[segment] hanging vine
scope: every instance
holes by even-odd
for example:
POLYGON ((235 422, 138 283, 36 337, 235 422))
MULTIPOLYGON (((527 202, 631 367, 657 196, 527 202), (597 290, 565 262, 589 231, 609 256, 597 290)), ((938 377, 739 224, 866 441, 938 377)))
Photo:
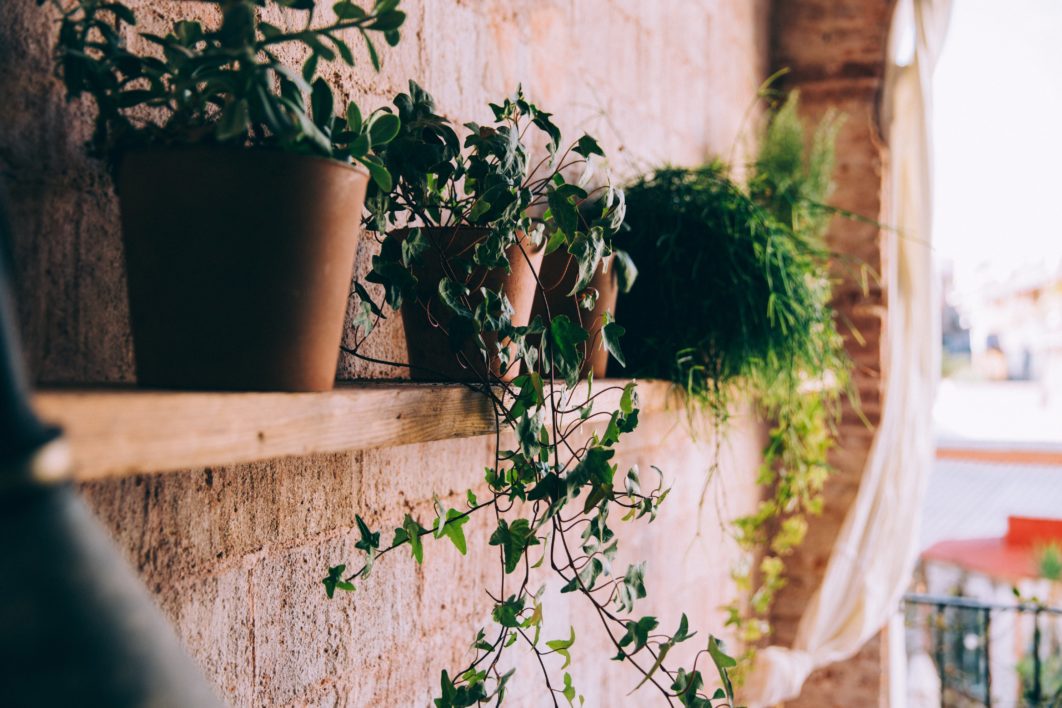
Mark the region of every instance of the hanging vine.
MULTIPOLYGON (((613 568, 618 546, 614 521, 651 523, 668 493, 661 480, 648 490, 637 467, 622 471, 615 460, 617 443, 636 428, 639 414, 636 384, 596 388, 591 377, 579 379, 590 333, 567 316, 549 313, 523 325, 513 323, 514 309, 504 288, 468 286, 488 282, 487 273, 508 274, 541 251, 567 250, 579 272, 572 296, 592 305, 596 294, 588 284, 599 265, 613 250, 612 238, 624 219, 624 194, 609 183, 598 143, 586 134, 564 148, 551 116, 527 101, 522 92, 492 107, 495 122, 490 125, 467 124, 464 144, 424 90, 414 84, 393 102, 403 127, 380 155, 394 178, 392 190, 372 190, 370 226, 385 235, 368 280, 383 287, 384 301, 375 303, 365 286, 357 284, 360 339, 347 351, 354 357, 387 309, 426 319, 445 337, 468 385, 491 399, 498 424, 494 463, 485 472, 486 498, 469 489, 463 508, 451 509, 436 501, 435 518, 426 524, 407 514, 388 541, 358 517, 360 561, 332 567, 323 581, 327 592, 352 591, 382 557, 405 547, 418 564, 423 562, 424 540, 447 538, 463 554, 468 544, 462 528, 474 514, 488 514, 494 527, 488 544, 498 547, 501 574, 498 587, 490 591, 493 627, 475 632, 468 665, 441 671, 436 707, 447 708, 503 700, 513 672, 499 669, 503 653, 518 643, 534 654, 553 705, 579 698, 569 672, 558 679, 548 665, 563 660, 558 672, 568 667, 575 634, 543 642, 543 589, 531 589, 532 570, 544 565, 562 582, 561 592, 579 596, 601 624, 616 652, 612 659, 630 664, 641 677, 634 689, 651 683, 668 703, 705 708, 734 704, 729 672, 735 663, 713 636, 689 667, 672 667, 667 660, 672 648, 693 638, 685 614, 673 632, 662 631, 656 617, 635 615, 636 603, 647 595, 645 562, 613 568), (528 155, 529 130, 546 140, 546 156, 533 164, 528 155), (443 265, 436 282, 421 283, 417 277, 437 272, 424 266, 432 258, 443 265), (716 667, 716 680, 702 675, 702 660, 716 667), (596 175, 604 186, 588 188, 596 175), (521 363, 526 373, 512 375, 521 363)), ((601 343, 621 362, 621 326, 606 317, 601 343)))

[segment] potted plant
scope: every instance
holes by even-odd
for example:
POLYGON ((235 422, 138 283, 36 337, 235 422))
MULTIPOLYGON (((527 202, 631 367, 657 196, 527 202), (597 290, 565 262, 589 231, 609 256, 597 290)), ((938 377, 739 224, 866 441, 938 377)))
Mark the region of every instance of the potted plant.
POLYGON ((86 94, 95 101, 96 121, 90 149, 111 161, 121 212, 138 383, 151 386, 220 389, 328 390, 333 384, 368 174, 384 189, 390 187, 389 173, 372 153, 398 133, 398 118, 382 110, 365 117, 354 102, 338 112, 331 87, 315 74, 320 61, 355 61, 343 33, 356 30, 364 39, 374 66, 379 59, 369 33, 380 33, 393 46, 404 18, 396 0, 377 0, 370 11, 345 0, 336 4, 332 21, 314 24, 314 0, 236 0, 224 4, 216 29, 191 20, 177 21, 167 35, 140 34, 145 51, 131 51, 124 40, 123 27, 136 24, 135 14, 124 5, 93 0, 51 0, 61 14, 56 60, 70 100, 86 94), (300 28, 290 31, 260 20, 260 5, 285 7, 300 28), (309 54, 300 71, 285 64, 277 54, 284 45, 304 45, 309 54))
MULTIPOLYGON (((554 316, 564 314, 588 332, 589 336, 585 346, 585 356, 580 372, 581 378, 590 375, 600 379, 606 376, 610 353, 604 342, 605 327, 611 325, 615 330, 616 308, 619 292, 629 292, 637 275, 637 269, 633 261, 625 251, 613 248, 611 254, 603 258, 593 274, 587 287, 582 292, 575 290, 579 273, 574 257, 565 250, 553 251, 544 257, 540 273, 541 289, 536 296, 533 314, 544 318, 549 310, 554 316)), ((586 200, 579 209, 581 223, 587 227, 596 219, 607 218, 608 210, 597 200, 586 200)), ((617 359, 621 367, 625 363, 617 359)))
MULTIPOLYGON (((575 261, 571 295, 586 292, 595 271, 611 251, 611 237, 623 219, 622 194, 608 185, 592 191, 566 180, 564 173, 583 166, 585 179, 592 177, 603 153, 594 139, 585 135, 562 152, 559 148, 561 135, 548 114, 526 100, 522 91, 492 107, 493 125, 467 124, 463 144, 449 120, 437 114, 433 98, 412 81, 408 94, 399 94, 394 103, 401 122, 400 132, 379 154, 393 176, 392 190, 370 189, 370 228, 387 233, 368 280, 386 285, 388 303, 402 312, 412 378, 422 380, 483 381, 491 377, 510 382, 519 372, 521 361, 533 368, 540 362, 535 348, 520 346, 527 337, 541 333, 543 320, 532 320, 532 307, 539 284, 538 271, 544 255, 561 249, 575 261), (547 155, 534 165, 529 158, 530 127, 547 141, 547 155), (595 200, 600 211, 596 218, 579 220, 579 206, 589 199, 595 200)), ((564 370, 563 379, 579 374, 564 370)))
POLYGON ((830 115, 807 137, 794 94, 782 104, 773 106, 746 186, 731 178, 729 166, 719 161, 695 168, 663 168, 627 187, 629 233, 624 235, 624 244, 638 264, 640 277, 619 303, 629 337, 624 341, 629 366, 634 375, 669 379, 684 389, 692 411, 705 411, 716 427, 725 425, 735 391, 757 403, 762 418, 772 423, 760 481, 769 488, 755 514, 735 521, 738 539, 750 554, 762 553, 761 564, 743 569, 735 576, 752 591, 749 613, 734 604, 728 620, 751 647, 763 637, 772 597, 784 582, 782 558, 801 542, 807 527, 805 515, 821 509, 821 488, 830 470, 828 456, 843 394, 855 397, 849 386, 850 365, 831 302, 831 269, 841 264, 825 245, 824 232, 836 210, 826 204, 832 184, 833 148, 838 122, 830 115))

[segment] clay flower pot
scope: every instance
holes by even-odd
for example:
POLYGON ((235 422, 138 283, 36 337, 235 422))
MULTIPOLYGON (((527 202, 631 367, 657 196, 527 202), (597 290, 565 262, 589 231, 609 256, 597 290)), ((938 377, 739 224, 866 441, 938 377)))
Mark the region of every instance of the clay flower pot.
MULTIPOLYGON (((443 265, 446 260, 459 257, 470 259, 474 248, 488 233, 486 229, 466 227, 438 227, 420 229, 432 245, 420 258, 411 270, 418 280, 417 300, 403 303, 402 312, 411 378, 417 381, 484 381, 488 372, 488 366, 478 346, 471 341, 456 353, 451 346, 448 327, 452 312, 439 300, 438 285, 442 278, 449 274, 443 265)), ((543 248, 534 248, 525 238, 522 245, 527 258, 515 244, 507 252, 511 270, 476 268, 462 281, 470 291, 468 301, 473 310, 482 300, 479 290, 483 287, 504 293, 513 307, 512 324, 525 327, 529 322, 536 288, 535 272, 541 264, 543 248)), ((494 356, 489 363, 489 374, 507 382, 519 375, 520 361, 513 361, 503 372, 499 357, 494 356)), ((486 332, 483 337, 489 351, 495 350, 498 335, 486 332)), ((407 229, 392 232, 391 237, 403 239, 409 234, 407 229)), ((515 359, 515 347, 510 344, 511 359, 515 359)))
POLYGON ((271 150, 195 147, 135 150, 125 154, 117 175, 138 383, 145 386, 205 389, 323 391, 333 388, 368 175, 362 170, 332 160, 271 150))
POLYGON ((605 258, 599 266, 589 285, 599 292, 595 307, 589 311, 579 306, 577 296, 569 294, 576 284, 578 273, 578 267, 571 255, 563 250, 558 250, 544 257, 540 273, 543 291, 536 294, 533 315, 546 318, 547 303, 551 316, 565 315, 588 331, 590 336, 586 344, 586 355, 579 375, 584 378, 592 371, 595 379, 606 377, 609 360, 608 352, 604 349, 601 335, 603 315, 607 312, 615 316, 619 287, 612 256, 605 258))

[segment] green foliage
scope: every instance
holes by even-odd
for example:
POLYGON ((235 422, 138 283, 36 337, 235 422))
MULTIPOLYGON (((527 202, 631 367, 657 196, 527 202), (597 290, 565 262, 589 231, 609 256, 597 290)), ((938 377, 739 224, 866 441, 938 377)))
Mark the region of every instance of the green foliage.
POLYGON ((1024 655, 1016 662, 1015 669, 1019 677, 1021 694, 1025 702, 1021 705, 1050 707, 1056 708, 1062 704, 1062 654, 1053 652, 1041 658, 1040 675, 1040 692, 1036 693, 1036 664, 1030 651, 1024 655))
POLYGON ((799 239, 807 239, 813 244, 820 238, 834 212, 826 203, 831 191, 834 166, 834 146, 842 121, 835 113, 829 112, 816 126, 809 140, 805 139, 805 125, 799 114, 799 94, 793 91, 772 115, 761 139, 761 146, 754 165, 754 173, 749 185, 749 192, 757 202, 765 206, 780 222, 791 226, 793 235, 799 239))
POLYGON ((753 645, 768 631, 766 621, 774 595, 784 584, 784 557, 803 540, 807 525, 805 515, 821 510, 821 490, 829 472, 828 454, 833 444, 832 428, 839 415, 842 392, 848 391, 850 365, 831 302, 829 270, 835 260, 824 244, 824 231, 835 211, 826 205, 833 166, 833 143, 840 121, 829 115, 806 141, 795 93, 771 113, 746 187, 731 179, 729 167, 719 161, 693 169, 663 168, 627 188, 629 234, 622 243, 639 265, 639 279, 619 307, 630 336, 623 346, 633 375, 668 378, 685 389, 693 411, 705 410, 716 427, 725 425, 735 392, 751 397, 772 425, 759 480, 767 492, 755 513, 735 521, 738 539, 748 554, 765 553, 758 566, 737 568, 734 578, 752 597, 748 611, 735 604, 729 608, 729 620, 743 641, 753 645))
POLYGON ((1057 543, 1048 543, 1037 551, 1037 563, 1040 577, 1053 581, 1058 581, 1062 580, 1062 547, 1057 543))
MULTIPOLYGON (((446 310, 452 345, 473 341, 484 358, 514 356, 525 364, 525 372, 508 382, 487 372, 472 386, 490 399, 497 416, 500 440, 511 440, 512 449, 496 449, 494 463, 485 470, 486 491, 466 492, 467 511, 448 509, 437 499, 433 531, 426 530, 408 514, 389 548, 377 550, 372 529, 361 529, 363 566, 344 577, 330 572, 325 584, 362 577, 379 557, 408 544, 417 562, 423 562, 423 536, 448 537, 463 554, 467 543, 461 525, 483 510, 492 528, 487 544, 498 549, 500 588, 491 593, 493 631, 478 630, 471 645, 475 656, 462 671, 443 671, 436 707, 465 706, 501 701, 512 673, 499 673, 502 653, 520 643, 537 657, 553 704, 582 702, 569 672, 576 635, 542 642, 543 603, 529 585, 535 569, 554 573, 564 592, 584 601, 612 638, 617 660, 629 663, 642 677, 636 688, 651 682, 668 701, 700 706, 727 705, 723 687, 709 699, 699 673, 670 667, 666 660, 670 649, 693 636, 684 615, 676 633, 659 632, 656 618, 634 618, 635 606, 647 595, 649 566, 638 562, 614 571, 618 542, 614 522, 652 522, 668 492, 662 485, 644 490, 638 469, 618 470, 616 446, 637 427, 639 414, 636 384, 615 387, 619 405, 611 411, 600 404, 591 380, 579 381, 588 331, 568 316, 547 316, 524 327, 514 326, 506 294, 469 281, 473 270, 506 272, 513 249, 565 249, 573 258, 579 274, 573 296, 582 296, 602 259, 612 253, 612 237, 622 224, 626 201, 603 175, 603 188, 587 189, 587 176, 604 151, 586 135, 562 149, 562 135, 549 116, 519 93, 491 107, 495 121, 491 125, 466 124, 463 141, 448 120, 437 114, 431 97, 413 82, 394 102, 401 128, 379 156, 393 179, 391 188, 371 187, 369 228, 383 231, 412 224, 402 238, 384 238, 369 280, 384 287, 384 303, 365 303, 366 317, 378 318, 410 297, 427 291, 446 310), (476 229, 481 238, 462 254, 451 254, 436 241, 441 227, 476 229), (432 248, 442 253, 443 266, 436 282, 419 283, 412 267, 432 248), (546 155, 537 162, 528 155, 529 131, 547 143, 546 155), (581 168, 585 177, 570 183, 568 173, 581 168), (498 347, 486 345, 486 333, 497 334, 498 347), (455 321, 463 341, 454 343, 455 321), (571 402, 585 390, 585 403, 571 402), (558 681, 550 666, 564 673, 558 681), (683 676, 698 677, 692 685, 683 676)), ((609 318, 604 324, 604 344, 622 362, 620 340, 625 328, 609 318)), ((619 256, 628 285, 637 271, 629 257, 619 256)), ((728 670, 709 644, 704 650, 725 676, 728 670)), ((355 291, 364 301, 369 296, 363 287, 355 291)))
MULTIPOLYGON (((432 96, 411 80, 408 93, 398 94, 393 103, 401 125, 397 135, 378 154, 392 178, 392 187, 371 186, 366 200, 371 213, 367 227, 383 233, 411 223, 418 227, 402 243, 416 237, 422 244, 411 250, 384 244, 367 280, 384 286, 387 303, 394 309, 416 292, 417 278, 409 269, 420 251, 442 247, 432 241, 436 229, 480 229, 479 239, 469 253, 451 259, 453 275, 439 292, 445 304, 458 316, 449 328, 454 352, 483 332, 497 333, 496 346, 484 355, 510 365, 508 341, 514 345, 530 368, 537 362, 570 385, 575 382, 589 338, 581 328, 569 323, 551 323, 549 345, 561 350, 555 358, 527 341, 541 336, 541 324, 519 329, 513 326, 504 293, 465 290, 474 268, 510 271, 512 253, 521 259, 544 245, 544 234, 551 234, 547 250, 565 249, 573 256, 579 275, 572 295, 591 296, 590 280, 602 261, 613 253, 612 237, 622 224, 625 207, 623 192, 612 187, 600 163, 604 153, 592 137, 585 135, 561 150, 561 134, 549 114, 527 100, 522 91, 490 107, 495 121, 489 124, 466 123, 463 140, 449 120, 438 114, 432 96), (548 143, 547 154, 536 163, 530 158, 528 146, 536 135, 548 143), (586 185, 596 178, 605 185, 592 190, 586 185), (567 180, 575 171, 581 171, 577 182, 567 180)), ((618 351, 619 328, 610 329, 612 351, 618 351)), ((630 280, 635 272, 629 258, 623 259, 625 277, 630 280)))
POLYGON ((222 21, 215 29, 190 20, 177 21, 166 35, 140 33, 148 49, 137 53, 127 47, 125 27, 138 24, 134 12, 121 3, 96 0, 37 0, 38 4, 51 3, 62 16, 56 50, 57 69, 71 100, 87 95, 95 102, 97 117, 90 147, 95 154, 117 160, 124 149, 144 145, 214 144, 269 147, 363 164, 381 188, 390 188, 390 176, 373 153, 399 133, 398 117, 380 110, 364 118, 354 102, 339 111, 331 86, 316 74, 322 62, 341 61, 352 66, 355 60, 346 35, 355 32, 362 38, 374 67, 380 64, 371 34, 382 35, 389 45, 397 44, 405 14, 397 8, 400 0, 376 0, 370 11, 346 0, 334 4, 335 21, 314 25, 316 0, 236 0, 223 4, 222 21), (276 6, 307 18, 290 31, 261 20, 261 7, 276 6), (301 68, 287 66, 276 54, 282 45, 302 45, 309 54, 301 68))
POLYGON ((625 347, 634 374, 664 377, 682 384, 694 399, 713 399, 721 387, 737 380, 785 375, 792 364, 822 371, 823 341, 834 328, 828 303, 829 289, 822 267, 824 253, 793 237, 793 231, 728 177, 725 165, 717 163, 694 169, 665 168, 627 188, 629 233, 624 244, 639 267, 639 277, 623 304, 624 325, 638 336, 625 347))

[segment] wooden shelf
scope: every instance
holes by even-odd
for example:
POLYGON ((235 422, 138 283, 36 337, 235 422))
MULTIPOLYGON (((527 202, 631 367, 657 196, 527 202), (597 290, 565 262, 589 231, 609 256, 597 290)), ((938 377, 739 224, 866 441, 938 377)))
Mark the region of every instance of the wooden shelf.
MULTIPOLYGON (((489 398, 466 387, 452 384, 358 383, 343 385, 328 393, 178 392, 125 389, 54 389, 37 392, 35 406, 42 417, 63 427, 72 450, 75 479, 82 481, 141 473, 235 464, 277 457, 394 446, 495 433, 495 420, 489 398)), ((638 389, 643 413, 666 408, 671 385, 663 382, 642 382, 638 389)), ((623 381, 598 381, 594 385, 596 411, 617 405, 623 381)), ((579 406, 580 391, 566 407, 579 406)))

